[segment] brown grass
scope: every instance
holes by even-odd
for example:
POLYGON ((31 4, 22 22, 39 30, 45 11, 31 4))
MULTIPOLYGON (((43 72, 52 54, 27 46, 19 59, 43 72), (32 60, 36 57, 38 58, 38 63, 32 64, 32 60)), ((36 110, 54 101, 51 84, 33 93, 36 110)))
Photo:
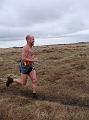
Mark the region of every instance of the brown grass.
POLYGON ((77 44, 73 45, 60 45, 50 46, 34 47, 35 55, 36 53, 39 59, 39 62, 35 64, 39 80, 38 85, 37 91, 38 95, 38 100, 33 100, 32 97, 31 81, 28 78, 28 82, 27 85, 22 87, 18 85, 14 84, 12 84, 8 90, 5 86, 5 84, 6 80, 9 75, 13 77, 14 78, 18 78, 20 74, 18 68, 21 51, 21 48, 16 48, 0 49, 0 120, 89 120, 89 44, 77 44))

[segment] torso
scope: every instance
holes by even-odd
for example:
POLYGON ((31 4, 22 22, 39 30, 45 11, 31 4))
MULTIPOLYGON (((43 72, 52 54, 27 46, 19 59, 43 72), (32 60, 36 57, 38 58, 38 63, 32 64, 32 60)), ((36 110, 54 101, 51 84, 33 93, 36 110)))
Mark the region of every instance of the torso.
MULTIPOLYGON (((31 59, 34 57, 34 53, 32 49, 29 45, 25 45, 23 48, 23 52, 24 51, 26 52, 24 53, 26 56, 26 58, 31 59)), ((26 65, 27 64, 28 66, 28 64, 32 64, 33 62, 24 61, 26 65)))

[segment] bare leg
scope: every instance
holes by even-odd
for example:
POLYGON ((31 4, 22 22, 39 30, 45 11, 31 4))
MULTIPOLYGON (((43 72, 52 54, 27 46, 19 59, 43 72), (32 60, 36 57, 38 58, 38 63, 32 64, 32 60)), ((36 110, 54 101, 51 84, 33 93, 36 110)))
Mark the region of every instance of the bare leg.
POLYGON ((24 74, 21 73, 21 75, 19 79, 14 79, 13 81, 13 78, 9 77, 8 76, 8 80, 6 81, 6 85, 8 88, 10 84, 14 82, 15 82, 21 85, 26 85, 27 81, 27 79, 28 75, 24 74))
POLYGON ((29 77, 31 78, 32 82, 33 93, 36 93, 37 83, 37 77, 36 72, 37 71, 33 70, 29 73, 29 77))
POLYGON ((13 81, 18 84, 22 85, 26 85, 27 81, 27 79, 28 75, 26 74, 22 74, 21 72, 21 75, 19 79, 14 79, 13 81))

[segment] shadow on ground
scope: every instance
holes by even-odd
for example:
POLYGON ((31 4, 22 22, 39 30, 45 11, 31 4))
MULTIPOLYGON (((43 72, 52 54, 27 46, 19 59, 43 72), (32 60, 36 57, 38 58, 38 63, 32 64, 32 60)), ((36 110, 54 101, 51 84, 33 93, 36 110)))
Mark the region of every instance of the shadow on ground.
MULTIPOLYGON (((53 102, 65 105, 72 106, 84 107, 89 108, 89 101, 88 100, 85 102, 80 100, 80 101, 77 99, 70 99, 70 97, 62 96, 61 97, 59 96, 50 95, 47 93, 38 92, 38 94, 37 92, 38 98, 35 100, 42 101, 46 101, 53 102)), ((0 89, 0 96, 4 96, 4 98, 7 97, 5 98, 10 97, 14 97, 12 96, 17 97, 18 96, 28 98, 32 100, 32 91, 29 89, 24 89, 20 87, 16 86, 13 87, 13 86, 9 88, 6 88, 5 86, 1 88, 0 89)))

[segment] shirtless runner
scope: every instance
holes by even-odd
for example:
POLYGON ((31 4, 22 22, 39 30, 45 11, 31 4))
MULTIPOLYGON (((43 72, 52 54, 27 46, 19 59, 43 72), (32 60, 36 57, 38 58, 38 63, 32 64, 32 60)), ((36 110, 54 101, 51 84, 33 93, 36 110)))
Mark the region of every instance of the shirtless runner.
POLYGON ((22 51, 22 55, 21 59, 20 68, 21 75, 19 79, 14 79, 10 77, 9 76, 7 82, 6 80, 6 85, 8 88, 10 84, 14 82, 15 82, 21 85, 26 85, 27 81, 27 78, 30 77, 32 81, 33 94, 33 98, 36 98, 37 97, 36 93, 37 81, 36 71, 34 67, 34 62, 37 62, 38 60, 36 56, 35 58, 35 56, 32 49, 33 46, 35 41, 34 38, 34 36, 28 35, 26 37, 27 44, 23 47, 22 51))

